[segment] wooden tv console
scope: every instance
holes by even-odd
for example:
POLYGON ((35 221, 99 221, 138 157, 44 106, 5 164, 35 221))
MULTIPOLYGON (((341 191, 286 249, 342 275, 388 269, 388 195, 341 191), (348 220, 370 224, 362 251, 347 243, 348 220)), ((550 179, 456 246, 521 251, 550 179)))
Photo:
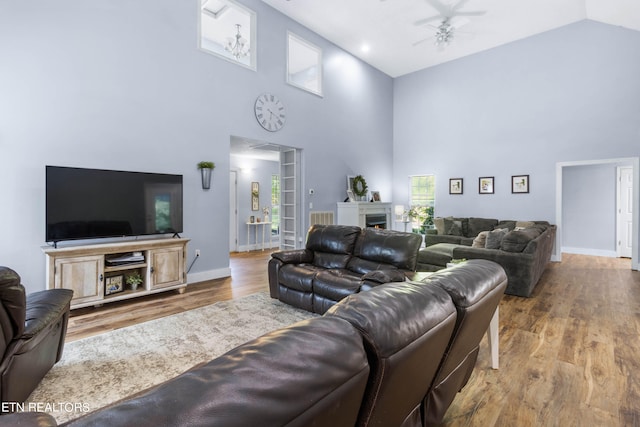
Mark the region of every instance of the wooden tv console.
POLYGON ((61 247, 57 248, 49 247, 42 248, 47 257, 47 289, 58 288, 73 289, 74 295, 70 305, 72 309, 90 306, 99 306, 104 303, 128 299, 175 289, 183 293, 187 284, 186 277, 186 247, 189 239, 176 238, 141 240, 80 246, 61 247), (138 274, 144 279, 135 291, 126 282, 127 276, 138 274), (112 259, 134 254, 139 255, 135 261, 112 263, 112 259))

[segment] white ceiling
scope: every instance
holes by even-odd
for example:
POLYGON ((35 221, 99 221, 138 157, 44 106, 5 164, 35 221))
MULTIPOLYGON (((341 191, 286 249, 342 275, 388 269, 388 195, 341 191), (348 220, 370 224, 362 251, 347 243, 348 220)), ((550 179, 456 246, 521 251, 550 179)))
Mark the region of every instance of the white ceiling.
MULTIPOLYGON (((462 0, 461 11, 486 11, 485 15, 460 18, 469 20, 459 30, 453 42, 445 48, 435 46, 432 39, 435 29, 427 25, 417 26, 414 22, 439 14, 428 0, 261 0, 393 78, 428 67, 452 60, 585 19, 589 19, 640 31, 640 0, 462 0), (365 44, 369 46, 369 52, 363 52, 361 47, 365 44), (413 44, 427 38, 423 43, 413 44)), ((457 4, 459 0, 439 0, 448 5, 457 4)), ((439 22, 435 20, 429 23, 437 26, 439 22)))

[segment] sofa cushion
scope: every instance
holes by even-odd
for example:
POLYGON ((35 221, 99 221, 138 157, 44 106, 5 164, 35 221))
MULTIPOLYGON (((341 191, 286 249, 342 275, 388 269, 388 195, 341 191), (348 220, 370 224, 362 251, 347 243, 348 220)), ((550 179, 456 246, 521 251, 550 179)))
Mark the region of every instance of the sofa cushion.
POLYGON ((375 261, 372 261, 358 257, 352 257, 348 263, 347 268, 353 272, 362 275, 374 271, 382 269, 387 269, 396 268, 395 266, 388 264, 375 261))
POLYGON ((501 242, 500 249, 509 252, 522 252, 531 240, 539 236, 543 232, 538 228, 528 228, 521 230, 515 230, 510 232, 505 235, 501 242))
POLYGON ((349 261, 352 256, 347 254, 343 254, 320 252, 314 252, 313 261, 313 265, 327 269, 332 268, 345 268, 349 261))
POLYGON ((360 233, 360 228, 356 226, 332 225, 333 226, 319 225, 313 225, 309 230, 307 237, 306 248, 312 251, 339 254, 349 254, 353 253, 355 243, 360 233))
POLYGON ((514 220, 501 220, 494 228, 494 229, 505 228, 509 230, 507 231, 511 231, 515 229, 516 225, 516 221, 514 220))
POLYGON ((474 237, 478 235, 482 231, 488 231, 493 230, 498 223, 498 219, 478 218, 472 217, 468 219, 468 230, 466 236, 469 237, 474 237))
POLYGON ((476 238, 475 237, 471 246, 475 248, 485 248, 486 244, 487 236, 489 232, 490 231, 483 231, 478 234, 476 238))
POLYGON ((462 222, 458 220, 454 220, 445 218, 444 222, 445 224, 445 233, 443 234, 450 235, 459 236, 463 236, 462 226, 462 222))
POLYGON ((311 292, 312 288, 313 280, 318 271, 323 271, 323 269, 307 264, 286 264, 281 266, 279 273, 279 283, 286 285, 286 287, 300 291, 307 292, 311 292))
POLYGON ((502 240, 509 230, 505 228, 503 229, 498 229, 488 232, 486 241, 485 248, 490 249, 500 249, 501 244, 502 240))
POLYGON ((371 228, 365 228, 357 240, 354 251, 354 256, 370 261, 391 265, 401 269, 410 270, 414 270, 416 265, 418 251, 422 243, 422 236, 412 233, 407 233, 390 230, 371 228))
POLYGON ((319 272, 314 279, 313 284, 313 293, 326 297, 335 301, 339 301, 348 296, 359 291, 362 276, 345 269, 332 269, 319 272))

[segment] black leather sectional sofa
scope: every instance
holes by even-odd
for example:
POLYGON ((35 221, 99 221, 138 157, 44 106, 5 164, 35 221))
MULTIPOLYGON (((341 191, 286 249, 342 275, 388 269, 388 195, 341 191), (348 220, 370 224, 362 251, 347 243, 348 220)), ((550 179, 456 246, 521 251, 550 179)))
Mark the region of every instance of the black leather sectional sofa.
MULTIPOLYGON (((144 393, 64 424, 68 426, 239 426, 311 426, 322 427, 351 426, 429 426, 439 424, 458 391, 467 383, 475 364, 481 339, 506 288, 506 274, 498 264, 484 260, 474 260, 429 276, 421 282, 396 282, 379 285, 367 291, 352 294, 334 305, 323 315, 274 331, 240 346, 202 366, 197 367, 144 393)), ((41 413, 20 413, 0 416, 0 424, 19 426, 56 426, 54 418, 41 413)))

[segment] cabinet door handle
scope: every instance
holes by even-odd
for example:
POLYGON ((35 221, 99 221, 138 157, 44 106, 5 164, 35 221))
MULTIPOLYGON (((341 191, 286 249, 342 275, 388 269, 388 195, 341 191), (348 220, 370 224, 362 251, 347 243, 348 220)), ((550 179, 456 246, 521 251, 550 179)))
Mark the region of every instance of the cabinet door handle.
POLYGON ((103 276, 104 275, 100 274, 99 279, 100 282, 104 281, 103 280, 103 276))

